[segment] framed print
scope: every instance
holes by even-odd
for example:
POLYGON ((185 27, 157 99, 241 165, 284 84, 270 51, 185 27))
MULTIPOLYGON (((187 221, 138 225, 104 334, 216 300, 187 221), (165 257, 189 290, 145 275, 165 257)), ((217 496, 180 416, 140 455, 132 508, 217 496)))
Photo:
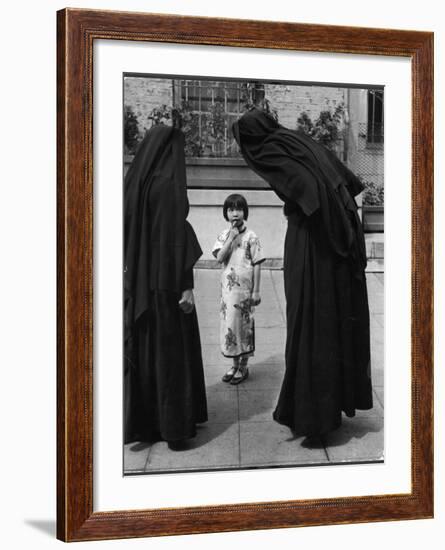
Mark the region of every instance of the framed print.
POLYGON ((58 12, 58 538, 65 541, 106 539, 433 517, 432 377, 433 33, 67 9, 58 12))

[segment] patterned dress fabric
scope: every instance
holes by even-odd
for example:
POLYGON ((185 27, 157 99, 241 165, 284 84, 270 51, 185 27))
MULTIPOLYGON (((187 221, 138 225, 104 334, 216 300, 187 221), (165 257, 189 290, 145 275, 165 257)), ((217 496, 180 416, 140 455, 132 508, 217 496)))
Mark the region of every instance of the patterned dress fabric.
MULTIPOLYGON (((231 252, 224 263, 221 275, 220 341, 222 354, 227 357, 249 356, 253 355, 255 348, 254 308, 251 303, 251 296, 253 288, 253 275, 254 265, 263 262, 264 258, 259 240, 254 232, 245 227, 232 243, 231 252)), ((219 235, 213 247, 212 252, 215 257, 226 241, 230 230, 228 227, 219 235)))

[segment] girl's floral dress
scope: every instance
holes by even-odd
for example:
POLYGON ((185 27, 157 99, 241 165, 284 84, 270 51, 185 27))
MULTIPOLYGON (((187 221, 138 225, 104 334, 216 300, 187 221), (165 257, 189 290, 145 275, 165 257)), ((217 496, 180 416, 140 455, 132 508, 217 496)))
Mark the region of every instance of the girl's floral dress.
MULTIPOLYGON (((253 288, 253 266, 265 260, 259 240, 254 232, 245 227, 232 243, 231 254, 226 258, 221 275, 221 300, 220 315, 221 321, 220 330, 221 350, 223 355, 227 357, 235 357, 243 355, 253 355, 255 347, 254 309, 251 304, 251 296, 253 288)), ((227 239, 230 229, 229 227, 219 235, 212 250, 215 257, 227 239)))

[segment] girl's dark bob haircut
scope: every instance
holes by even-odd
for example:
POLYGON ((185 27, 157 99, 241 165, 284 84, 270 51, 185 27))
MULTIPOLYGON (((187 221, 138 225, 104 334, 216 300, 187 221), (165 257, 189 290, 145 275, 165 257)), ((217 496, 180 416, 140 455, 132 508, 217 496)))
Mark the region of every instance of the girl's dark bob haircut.
POLYGON ((244 220, 248 220, 248 214, 249 210, 247 202, 244 196, 239 194, 230 194, 225 200, 223 207, 223 215, 226 221, 228 221, 227 210, 230 209, 238 209, 243 210, 244 216, 244 220))

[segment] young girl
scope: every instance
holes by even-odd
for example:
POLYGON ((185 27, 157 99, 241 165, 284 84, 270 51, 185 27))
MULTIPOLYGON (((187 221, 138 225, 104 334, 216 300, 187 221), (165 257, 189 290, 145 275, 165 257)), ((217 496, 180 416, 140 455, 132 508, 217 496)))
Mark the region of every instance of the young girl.
POLYGON ((218 236, 212 252, 218 261, 223 264, 221 279, 221 326, 220 330, 221 342, 221 351, 224 356, 233 358, 233 367, 223 376, 222 381, 234 384, 239 384, 248 377, 249 372, 247 367, 248 357, 253 355, 255 348, 255 337, 253 311, 253 306, 260 304, 260 274, 261 264, 264 260, 259 240, 255 233, 246 227, 245 222, 248 217, 248 206, 245 198, 238 194, 231 194, 225 201, 223 207, 223 216, 231 225, 218 236))

